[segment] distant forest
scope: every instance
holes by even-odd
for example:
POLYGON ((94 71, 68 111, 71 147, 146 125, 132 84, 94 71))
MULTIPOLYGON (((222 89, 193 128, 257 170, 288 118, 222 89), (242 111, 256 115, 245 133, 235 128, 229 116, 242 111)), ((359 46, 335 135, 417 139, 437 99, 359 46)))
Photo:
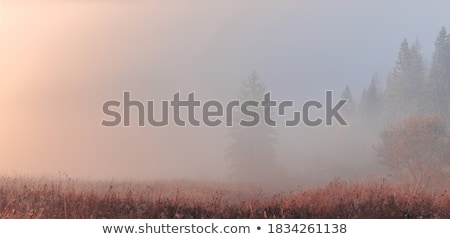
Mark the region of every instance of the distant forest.
POLYGON ((442 27, 435 41, 435 50, 432 56, 432 60, 431 64, 425 62, 421 50, 420 43, 416 41, 410 44, 406 38, 401 42, 395 66, 389 71, 386 81, 386 85, 383 90, 380 86, 380 77, 376 72, 372 77, 369 86, 365 88, 358 103, 352 94, 349 86, 345 87, 341 97, 348 100, 344 110, 348 117, 356 116, 366 122, 379 126, 385 126, 413 115, 436 114, 445 119, 449 119, 450 89, 450 36, 445 27, 442 27))
MULTIPOLYGON (((340 112, 351 127, 334 128, 332 134, 322 136, 319 131, 311 136, 303 134, 298 136, 312 140, 320 140, 321 144, 326 145, 326 150, 314 153, 314 157, 299 156, 303 169, 301 182, 320 175, 324 178, 339 175, 371 174, 376 166, 385 165, 394 179, 423 189, 440 186, 446 187, 450 181, 450 138, 448 131, 450 120, 450 36, 444 26, 437 36, 431 63, 425 62, 419 41, 410 44, 406 38, 401 42, 395 66, 388 73, 385 87, 380 87, 380 76, 374 73, 368 87, 364 89, 358 102, 354 97, 349 86, 344 87, 341 98, 348 100, 340 112), (377 161, 371 160, 374 155, 377 161)), ((284 183, 288 181, 286 170, 277 160, 275 145, 277 136, 276 129, 262 125, 254 128, 233 127, 230 133, 232 140, 226 151, 226 157, 229 163, 233 178, 243 181, 262 181, 267 185, 274 182, 284 183)), ((239 99, 261 99, 266 89, 263 83, 259 82, 257 75, 253 74, 241 87, 239 99)))

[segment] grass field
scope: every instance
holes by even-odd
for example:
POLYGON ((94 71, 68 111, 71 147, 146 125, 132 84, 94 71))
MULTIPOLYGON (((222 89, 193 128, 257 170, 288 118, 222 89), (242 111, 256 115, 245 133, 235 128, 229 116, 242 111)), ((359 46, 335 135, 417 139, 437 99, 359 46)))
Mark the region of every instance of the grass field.
POLYGON ((286 192, 269 192, 252 185, 210 182, 177 181, 143 182, 121 182, 83 181, 60 177, 51 178, 0 177, 0 218, 450 218, 450 194, 446 189, 439 192, 419 192, 404 186, 394 186, 382 181, 378 182, 353 183, 336 180, 325 186, 303 190, 299 189, 286 192))

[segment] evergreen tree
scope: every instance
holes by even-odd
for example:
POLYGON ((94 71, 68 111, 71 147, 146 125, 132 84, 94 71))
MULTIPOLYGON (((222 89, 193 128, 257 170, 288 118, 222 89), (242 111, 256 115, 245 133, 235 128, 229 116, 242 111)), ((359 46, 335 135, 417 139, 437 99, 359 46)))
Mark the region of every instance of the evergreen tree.
MULTIPOLYGON (((275 162, 276 153, 275 152, 276 132, 274 127, 267 126, 264 122, 264 109, 260 104, 252 109, 260 115, 260 121, 256 126, 246 127, 240 125, 240 121, 246 117, 239 111, 233 112, 233 125, 230 129, 231 143, 226 150, 226 158, 230 164, 232 177, 240 181, 255 182, 264 182, 272 179, 278 168, 275 162)), ((260 102, 264 99, 264 95, 266 88, 264 84, 260 82, 257 74, 253 73, 242 85, 240 90, 239 97, 241 103, 248 100, 252 100, 260 102)))
POLYGON ((433 55, 432 63, 429 75, 429 79, 427 83, 427 108, 428 112, 433 113, 437 113, 444 117, 449 116, 448 96, 450 92, 450 41, 449 36, 445 27, 442 28, 437 37, 435 43, 435 51, 433 55))
POLYGON ((353 116, 355 112, 356 104, 354 100, 349 86, 347 85, 344 90, 342 94, 341 98, 347 100, 347 101, 343 107, 342 110, 344 117, 351 117, 353 116))
POLYGON ((398 109, 402 107, 402 100, 401 96, 403 91, 403 85, 405 74, 407 71, 407 63, 409 56, 410 48, 409 50, 409 45, 406 39, 404 39, 401 44, 396 63, 395 67, 392 69, 387 78, 386 88, 384 96, 383 111, 384 121, 387 122, 393 121, 395 119, 401 118, 401 113, 398 109))
POLYGON ((408 115, 415 114, 420 114, 425 112, 426 108, 425 100, 426 100, 424 96, 426 91, 425 86, 425 80, 426 72, 425 65, 421 51, 420 43, 417 40, 411 47, 410 56, 410 60, 408 69, 409 71, 406 86, 407 84, 407 89, 404 97, 410 101, 408 111, 408 115))
POLYGON ((381 98, 382 94, 379 85, 378 73, 374 73, 371 80, 369 87, 363 91, 359 111, 362 117, 366 121, 370 121, 371 123, 378 122, 379 117, 381 109, 381 98))
POLYGON ((384 93, 383 112, 385 122, 389 123, 403 119, 408 116, 418 114, 423 112, 422 100, 420 97, 424 92, 425 66, 419 43, 417 42, 410 47, 406 39, 404 39, 401 44, 397 59, 395 66, 388 76, 385 94, 384 93))

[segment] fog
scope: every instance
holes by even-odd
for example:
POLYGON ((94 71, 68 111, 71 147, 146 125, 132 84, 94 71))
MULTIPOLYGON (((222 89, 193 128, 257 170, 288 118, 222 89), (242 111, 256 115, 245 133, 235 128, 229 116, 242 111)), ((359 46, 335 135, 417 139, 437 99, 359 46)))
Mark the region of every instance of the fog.
MULTIPOLYGON (((255 71, 276 100, 293 100, 297 109, 307 100, 325 101, 325 90, 332 90, 337 101, 346 85, 350 86, 354 99, 358 101, 364 88, 368 87, 373 73, 378 71, 381 87, 385 86, 387 74, 394 66, 401 41, 406 37, 411 42, 419 40, 427 63, 434 49, 434 41, 440 29, 449 22, 450 3, 446 1, 363 1, 357 0, 335 1, 236 1, 96 0, 92 1, 58 0, 3 0, 1 4, 0 43, 0 101, 2 113, 0 120, 0 152, 1 172, 11 174, 44 175, 64 172, 72 177, 92 179, 143 179, 148 180, 177 178, 219 180, 231 180, 224 151, 230 143, 228 127, 180 127, 172 124, 166 127, 137 126, 137 119, 133 118, 131 127, 105 127, 100 124, 107 117, 102 111, 102 105, 109 100, 123 101, 123 91, 129 91, 134 100, 169 100, 178 91, 184 100, 190 92, 195 92, 197 99, 204 101, 213 99, 225 102, 237 99, 242 82, 255 71)), ((348 119, 350 126, 316 127, 298 126, 293 128, 277 127, 276 160, 294 181, 323 182, 334 177, 357 178, 382 175, 384 170, 375 160, 372 147, 378 140, 378 128, 348 119)))

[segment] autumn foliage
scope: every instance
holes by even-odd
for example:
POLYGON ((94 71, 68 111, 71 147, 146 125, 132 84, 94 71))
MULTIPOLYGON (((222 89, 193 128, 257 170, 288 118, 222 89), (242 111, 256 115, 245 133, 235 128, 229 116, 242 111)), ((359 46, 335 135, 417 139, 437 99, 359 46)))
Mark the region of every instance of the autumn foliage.
POLYGON ((381 142, 375 149, 381 163, 392 169, 394 176, 404 181, 417 188, 424 189, 424 188, 448 186, 449 179, 450 157, 450 142, 445 120, 435 114, 434 116, 412 116, 388 128, 381 132, 381 142))

